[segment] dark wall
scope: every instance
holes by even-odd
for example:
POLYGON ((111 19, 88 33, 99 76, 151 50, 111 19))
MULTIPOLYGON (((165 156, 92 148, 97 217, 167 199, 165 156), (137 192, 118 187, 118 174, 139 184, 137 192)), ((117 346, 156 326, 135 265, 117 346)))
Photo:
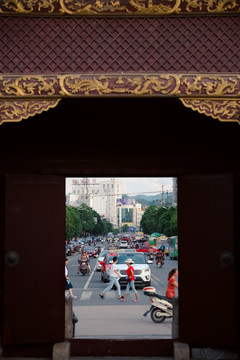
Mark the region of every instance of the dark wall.
MULTIPOLYGON (((114 160, 123 158, 127 167, 145 168, 147 160, 150 168, 179 174, 189 170, 198 171, 198 166, 203 171, 220 171, 238 166, 234 159, 236 158, 240 128, 237 123, 224 123, 193 111, 184 107, 178 99, 148 98, 115 98, 107 99, 87 98, 85 99, 63 99, 57 107, 34 117, 17 123, 4 123, 0 128, 0 161, 22 159, 33 160, 36 168, 36 159, 48 160, 45 169, 50 167, 49 160, 56 160, 61 163, 63 172, 68 169, 70 160, 79 161, 85 159, 98 159, 102 157, 114 160)), ((113 168, 119 168, 116 162, 113 162, 113 168)), ((75 171, 81 171, 77 163, 75 171)), ((85 160, 83 166, 90 166, 85 160)), ((69 171, 73 172, 73 165, 69 171)), ((53 168, 54 163, 50 163, 53 168)))

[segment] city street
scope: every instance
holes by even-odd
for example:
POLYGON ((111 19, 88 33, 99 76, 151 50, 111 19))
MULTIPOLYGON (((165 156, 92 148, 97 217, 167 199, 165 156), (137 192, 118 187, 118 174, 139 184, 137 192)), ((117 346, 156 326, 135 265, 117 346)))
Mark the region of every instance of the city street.
MULTIPOLYGON (((77 296, 73 301, 73 309, 78 319, 75 330, 75 337, 90 337, 107 338, 112 337, 116 338, 120 337, 135 338, 139 337, 144 338, 167 338, 171 337, 171 333, 172 319, 166 319, 163 323, 157 324, 151 320, 150 313, 146 318, 142 315, 150 308, 150 298, 143 294, 142 288, 138 288, 140 301, 137 303, 133 302, 135 297, 131 290, 125 304, 118 299, 117 293, 114 289, 107 292, 104 299, 99 298, 99 293, 108 285, 101 281, 101 272, 96 270, 97 259, 90 259, 92 274, 84 276, 77 274, 79 253, 68 257, 69 262, 68 266, 70 279, 73 285, 73 294, 77 296)), ((167 284, 168 273, 173 267, 177 268, 177 262, 166 257, 164 267, 159 269, 154 261, 150 266, 152 273, 151 286, 155 287, 158 294, 165 295, 167 284)), ((122 296, 126 290, 122 287, 122 296)))

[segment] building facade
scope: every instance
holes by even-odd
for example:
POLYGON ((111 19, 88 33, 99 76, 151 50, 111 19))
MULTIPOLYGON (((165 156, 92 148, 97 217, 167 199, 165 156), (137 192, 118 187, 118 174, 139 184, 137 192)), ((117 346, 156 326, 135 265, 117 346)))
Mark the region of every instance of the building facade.
POLYGON ((117 199, 122 198, 122 185, 121 181, 112 178, 101 181, 97 179, 84 178, 80 180, 76 179, 72 179, 72 189, 68 196, 68 204, 75 207, 79 206, 83 203, 90 207, 98 213, 102 217, 106 219, 113 224, 116 229, 118 224, 117 217, 117 199))
POLYGON ((122 199, 118 199, 117 202, 117 215, 118 227, 122 228, 125 224, 126 225, 130 227, 134 227, 137 231, 140 230, 140 222, 144 211, 142 211, 142 205, 135 200, 136 199, 128 198, 124 198, 122 199))

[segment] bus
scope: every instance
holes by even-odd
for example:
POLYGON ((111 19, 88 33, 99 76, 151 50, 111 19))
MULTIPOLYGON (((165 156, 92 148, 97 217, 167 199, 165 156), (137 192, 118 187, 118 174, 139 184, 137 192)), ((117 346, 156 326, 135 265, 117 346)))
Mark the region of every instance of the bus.
POLYGON ((161 248, 161 249, 164 253, 164 254, 168 256, 169 254, 169 250, 168 237, 164 235, 161 235, 161 236, 155 239, 155 246, 159 248, 161 248))
POLYGON ((169 250, 169 256, 171 260, 174 259, 172 260, 177 260, 178 258, 178 236, 172 236, 168 238, 169 250))
POLYGON ((139 231, 137 232, 135 232, 135 241, 137 241, 143 239, 144 239, 144 233, 139 231))

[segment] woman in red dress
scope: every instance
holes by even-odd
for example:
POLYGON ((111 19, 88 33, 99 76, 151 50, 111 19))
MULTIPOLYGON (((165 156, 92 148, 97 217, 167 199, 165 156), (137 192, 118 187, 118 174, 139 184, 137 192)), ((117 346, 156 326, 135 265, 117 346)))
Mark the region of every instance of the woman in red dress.
POLYGON ((166 293, 166 297, 170 299, 171 299, 176 296, 175 293, 175 287, 178 288, 178 282, 176 281, 176 277, 178 277, 178 270, 174 268, 174 269, 171 270, 168 275, 168 285, 166 293))
POLYGON ((125 296, 121 299, 124 303, 128 294, 131 287, 133 291, 134 291, 136 299, 135 298, 134 302, 138 302, 139 300, 138 294, 135 288, 134 279, 134 269, 132 265, 134 262, 133 263, 132 259, 128 259, 124 262, 126 263, 128 267, 126 271, 127 275, 127 280, 128 280, 126 288, 125 295, 125 296))

